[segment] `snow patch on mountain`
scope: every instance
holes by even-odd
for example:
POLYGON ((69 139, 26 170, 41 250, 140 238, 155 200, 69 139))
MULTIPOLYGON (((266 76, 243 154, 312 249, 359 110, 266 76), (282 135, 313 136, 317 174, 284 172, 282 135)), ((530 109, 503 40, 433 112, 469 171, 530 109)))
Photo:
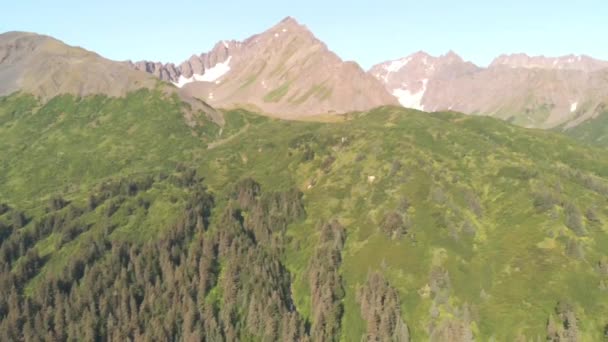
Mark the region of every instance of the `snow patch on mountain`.
POLYGON ((390 73, 392 72, 396 72, 400 70, 404 67, 410 62, 412 58, 411 57, 408 57, 393 61, 391 61, 385 68, 385 70, 390 73))
POLYGON ((577 110, 578 106, 578 101, 571 103, 570 106, 570 112, 575 112, 577 110))
POLYGON ((384 83, 388 83, 389 76, 393 73, 400 71, 404 67, 412 60, 411 56, 403 58, 397 60, 391 61, 384 64, 379 71, 373 75, 377 78, 383 80, 384 83))
POLYGON ((212 82, 216 81, 230 71, 230 62, 233 56, 229 56, 226 61, 221 63, 217 63, 213 68, 208 69, 202 74, 193 74, 191 77, 187 78, 182 75, 181 74, 177 82, 171 82, 175 85, 180 88, 188 84, 196 81, 201 82, 212 82))
POLYGON ((178 81, 176 82, 172 82, 173 84, 179 88, 181 88, 185 85, 187 84, 195 81, 194 79, 195 75, 189 78, 187 78, 182 75, 180 75, 178 81))
POLYGON ((394 89, 392 93, 398 100, 401 105, 405 107, 420 110, 424 110, 424 106, 422 104, 422 100, 427 88, 428 79, 422 79, 422 87, 419 91, 414 93, 409 90, 405 87, 394 89))
POLYGON ((218 79, 223 76, 230 71, 230 62, 233 56, 229 56, 225 62, 218 63, 213 67, 205 71, 200 81, 208 82, 212 82, 218 79))

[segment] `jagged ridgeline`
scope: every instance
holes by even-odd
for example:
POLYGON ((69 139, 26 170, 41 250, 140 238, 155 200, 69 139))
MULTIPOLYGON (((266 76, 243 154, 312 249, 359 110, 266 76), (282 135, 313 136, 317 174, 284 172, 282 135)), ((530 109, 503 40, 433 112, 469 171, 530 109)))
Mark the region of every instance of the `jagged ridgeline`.
POLYGON ((189 111, 177 97, 154 89, 132 92, 121 98, 60 96, 44 102, 28 94, 15 94, 0 100, 0 340, 72 340, 299 341, 516 340, 603 340, 608 328, 608 153, 550 132, 524 129, 493 119, 449 113, 427 113, 392 107, 305 122, 275 120, 241 110, 222 112, 224 123, 189 111))

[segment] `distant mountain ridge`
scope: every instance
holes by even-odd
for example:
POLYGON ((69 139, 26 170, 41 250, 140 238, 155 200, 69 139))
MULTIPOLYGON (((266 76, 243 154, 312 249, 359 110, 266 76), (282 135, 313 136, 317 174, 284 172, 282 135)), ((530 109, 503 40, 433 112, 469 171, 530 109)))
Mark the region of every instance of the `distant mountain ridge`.
POLYGON ((597 71, 603 69, 608 68, 608 61, 598 60, 586 55, 569 55, 558 57, 532 56, 522 53, 516 54, 504 54, 494 59, 490 65, 491 67, 500 65, 509 66, 515 68, 532 68, 564 70, 578 70, 588 72, 597 71))
MULTIPOLYGON (((452 51, 436 58, 422 51, 406 57, 377 64, 366 73, 357 63, 343 61, 305 27, 290 16, 271 28, 242 41, 221 40, 208 52, 192 56, 178 65, 147 61, 131 62, 113 61, 81 48, 69 46, 53 38, 32 33, 8 32, 0 35, 0 96, 22 91, 47 99, 66 93, 81 96, 99 94, 122 96, 133 90, 156 87, 159 79, 167 82, 165 89, 198 106, 201 101, 220 108, 241 107, 284 118, 295 118, 323 114, 334 114, 365 110, 384 105, 397 105, 427 111, 455 110, 469 114, 493 116, 526 127, 568 129, 605 114, 608 103, 608 62, 583 55, 570 55, 559 57, 529 56, 522 53, 498 56, 488 67, 481 67, 464 60, 452 51)), ((203 104, 207 113, 213 110, 203 104)))
POLYGON ((399 101, 403 106, 420 110, 424 110, 423 98, 428 89, 429 81, 436 78, 452 78, 475 72, 480 68, 469 62, 465 62, 462 58, 451 51, 444 55, 437 57, 433 57, 422 50, 407 57, 392 61, 385 62, 374 66, 370 69, 369 73, 384 83, 387 88, 399 101))
POLYGON ((608 62, 597 60, 587 56, 567 56, 554 58, 542 57, 531 57, 524 54, 504 55, 497 58, 486 68, 479 67, 470 62, 466 62, 453 52, 437 57, 433 57, 423 52, 418 52, 407 57, 378 64, 372 67, 369 73, 383 83, 388 91, 396 97, 403 106, 428 111, 454 110, 470 114, 480 114, 494 116, 527 127, 552 128, 559 126, 571 127, 601 114, 605 105, 604 100, 608 98, 608 62))
POLYGON ((97 94, 106 94, 112 96, 121 96, 132 90, 154 87, 158 82, 144 73, 138 72, 130 68, 128 64, 109 60, 102 57, 97 54, 78 47, 72 47, 52 37, 24 32, 7 32, 0 35, 0 96, 7 95, 20 90, 48 99, 58 95, 67 93, 82 96, 97 94))
POLYGON ((559 57, 529 56, 521 53, 498 56, 488 67, 480 67, 463 59, 453 51, 436 57, 421 51, 406 57, 377 64, 365 74, 357 64, 343 61, 332 52, 305 27, 292 18, 288 17, 270 29, 240 42, 232 40, 219 41, 209 52, 193 56, 179 65, 145 61, 130 63, 133 68, 148 72, 183 89, 185 93, 219 107, 244 107, 286 118, 332 113, 366 110, 377 106, 400 104, 405 107, 428 111, 454 110, 470 114, 490 115, 527 127, 550 128, 561 126, 568 128, 600 115, 608 94, 608 62, 585 56, 570 55, 559 57), (384 87, 384 91, 378 87, 378 82, 384 87))
POLYGON ((19 92, 35 95, 45 102, 57 96, 68 94, 81 97, 96 95, 106 95, 112 97, 125 97, 128 93, 143 89, 160 89, 164 95, 177 95, 189 108, 185 116, 189 124, 196 124, 192 116, 200 110, 219 124, 224 121, 220 113, 203 101, 194 98, 182 91, 162 82, 151 75, 134 69, 130 63, 110 60, 85 49, 68 45, 52 37, 26 32, 8 32, 0 34, 0 97, 19 92))

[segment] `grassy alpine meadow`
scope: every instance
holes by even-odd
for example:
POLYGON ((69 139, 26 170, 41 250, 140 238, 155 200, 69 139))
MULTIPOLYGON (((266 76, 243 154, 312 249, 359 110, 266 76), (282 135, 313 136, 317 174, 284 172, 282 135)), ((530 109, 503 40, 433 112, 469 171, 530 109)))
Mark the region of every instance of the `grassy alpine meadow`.
POLYGON ((347 114, 335 122, 285 121, 268 118, 243 110, 224 111, 225 125, 221 126, 199 114, 194 125, 188 125, 181 101, 153 90, 141 90, 123 98, 59 96, 44 104, 24 93, 0 99, 0 235, 3 283, 15 288, 4 290, 0 301, 1 337, 34 336, 40 323, 23 319, 25 312, 38 312, 53 323, 44 331, 62 337, 114 339, 138 337, 221 340, 437 340, 539 340, 572 337, 584 341, 599 341, 606 337, 608 317, 608 152, 551 132, 520 128, 495 119, 448 112, 431 113, 386 106, 367 112, 347 114))

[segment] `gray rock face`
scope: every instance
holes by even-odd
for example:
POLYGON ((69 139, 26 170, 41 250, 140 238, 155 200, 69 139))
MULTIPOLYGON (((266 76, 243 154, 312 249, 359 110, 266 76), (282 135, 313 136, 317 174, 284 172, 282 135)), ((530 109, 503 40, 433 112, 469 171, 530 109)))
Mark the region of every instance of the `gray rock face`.
POLYGON ((150 73, 162 80, 178 84, 181 77, 188 79, 195 75, 202 76, 207 69, 211 69, 219 63, 225 62, 230 55, 230 51, 237 47, 237 41, 221 41, 215 45, 213 49, 209 52, 198 55, 193 55, 187 60, 177 65, 170 63, 163 64, 159 62, 140 61, 130 64, 134 69, 150 73))

